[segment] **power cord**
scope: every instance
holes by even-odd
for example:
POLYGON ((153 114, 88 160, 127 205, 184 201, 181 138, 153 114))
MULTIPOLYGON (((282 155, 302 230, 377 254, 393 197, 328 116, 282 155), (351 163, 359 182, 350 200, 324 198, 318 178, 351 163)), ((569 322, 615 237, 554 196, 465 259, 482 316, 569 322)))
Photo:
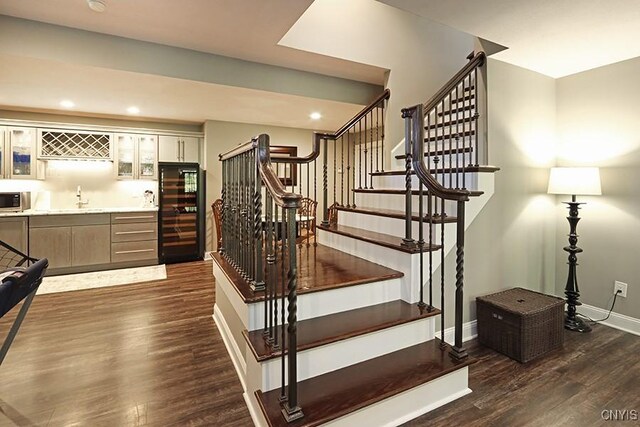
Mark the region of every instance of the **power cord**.
POLYGON ((575 314, 579 316, 587 319, 593 323, 597 323, 605 321, 609 318, 615 305, 615 304, 618 294, 622 293, 622 291, 618 289, 614 295, 613 296, 613 301, 610 309, 606 317, 602 319, 595 320, 590 318, 590 317, 585 315, 581 313, 577 313, 575 314))

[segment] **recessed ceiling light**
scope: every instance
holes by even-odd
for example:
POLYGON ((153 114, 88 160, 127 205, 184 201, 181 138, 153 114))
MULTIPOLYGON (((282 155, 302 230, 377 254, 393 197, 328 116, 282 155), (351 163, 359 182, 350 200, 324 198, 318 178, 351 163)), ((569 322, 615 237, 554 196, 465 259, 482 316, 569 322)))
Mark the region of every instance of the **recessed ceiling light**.
POLYGON ((87 0, 87 3, 90 9, 96 12, 100 13, 104 12, 106 8, 106 4, 105 0, 87 0))
POLYGON ((313 112, 308 116, 313 120, 318 120, 323 116, 318 112, 313 112))
POLYGON ((140 113, 140 109, 138 107, 134 106, 131 106, 127 108, 127 112, 130 114, 136 114, 140 113))
POLYGON ((73 108, 75 105, 76 104, 72 101, 67 99, 60 101, 60 106, 64 108, 73 108))

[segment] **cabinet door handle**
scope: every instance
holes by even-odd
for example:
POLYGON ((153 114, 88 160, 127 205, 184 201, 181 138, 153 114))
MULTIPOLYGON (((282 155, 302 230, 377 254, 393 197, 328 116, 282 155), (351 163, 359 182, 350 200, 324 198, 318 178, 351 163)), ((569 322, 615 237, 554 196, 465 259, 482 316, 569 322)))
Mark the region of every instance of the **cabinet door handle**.
POLYGON ((115 220, 136 219, 142 219, 149 218, 153 218, 155 217, 151 215, 149 216, 129 216, 115 217, 115 220))
POLYGON ((155 250, 153 249, 141 249, 137 250, 132 250, 120 251, 116 251, 115 254, 124 254, 135 253, 152 252, 155 250))
POLYGON ((149 233, 153 233, 156 231, 152 230, 143 230, 139 231, 129 231, 115 232, 116 235, 121 235, 138 234, 149 233))

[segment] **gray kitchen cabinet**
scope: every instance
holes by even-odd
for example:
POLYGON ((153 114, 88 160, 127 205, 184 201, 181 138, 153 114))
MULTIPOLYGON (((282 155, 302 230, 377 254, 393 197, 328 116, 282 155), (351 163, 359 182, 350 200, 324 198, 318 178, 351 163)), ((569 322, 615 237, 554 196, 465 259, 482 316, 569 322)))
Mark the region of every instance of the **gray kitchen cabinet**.
POLYGON ((61 227, 55 226, 53 227, 41 227, 29 229, 29 255, 35 258, 47 258, 49 262, 49 269, 69 267, 72 265, 72 250, 71 227, 61 227))
POLYGON ((200 140, 196 137, 170 136, 163 136, 165 135, 159 137, 159 152, 158 159, 162 162, 200 163, 200 140))
POLYGON ((83 226, 76 226, 72 227, 72 253, 71 266, 80 266, 102 264, 107 264, 111 262, 111 249, 109 244, 110 240, 111 229, 111 225, 87 225, 83 226))
POLYGON ((6 217, 4 218, 0 218, 0 240, 4 242, 26 254, 28 250, 28 217, 6 217))

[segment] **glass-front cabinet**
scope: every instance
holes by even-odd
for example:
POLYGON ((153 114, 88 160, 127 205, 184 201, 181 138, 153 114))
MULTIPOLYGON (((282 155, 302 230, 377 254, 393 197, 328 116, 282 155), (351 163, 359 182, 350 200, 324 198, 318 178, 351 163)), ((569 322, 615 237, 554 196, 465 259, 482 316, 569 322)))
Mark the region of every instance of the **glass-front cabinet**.
POLYGON ((157 179, 157 153, 158 141, 156 135, 140 135, 138 141, 138 174, 140 179, 157 179))
POLYGON ((115 134, 115 165, 116 175, 118 179, 157 179, 157 136, 153 135, 119 134, 115 134))
POLYGON ((36 138, 37 134, 35 128, 19 127, 0 127, 0 178, 13 179, 36 179, 41 178, 37 172, 36 147, 36 138))

